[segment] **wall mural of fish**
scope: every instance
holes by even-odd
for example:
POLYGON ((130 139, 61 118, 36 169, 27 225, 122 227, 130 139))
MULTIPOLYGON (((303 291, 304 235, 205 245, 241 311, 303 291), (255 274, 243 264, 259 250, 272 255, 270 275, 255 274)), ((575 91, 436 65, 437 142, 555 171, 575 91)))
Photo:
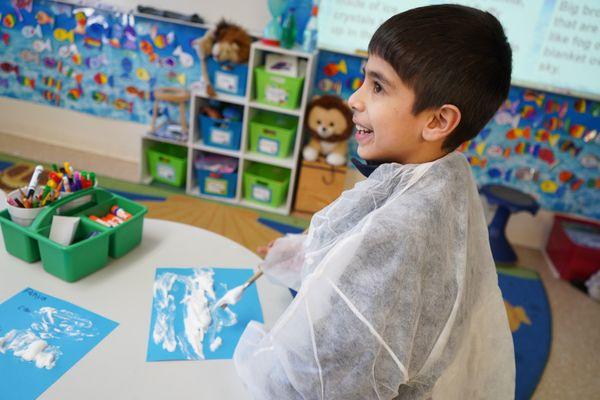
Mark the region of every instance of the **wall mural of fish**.
POLYGON ((153 88, 161 86, 186 86, 200 79, 197 56, 191 44, 193 40, 203 36, 206 29, 156 20, 88 7, 84 10, 67 4, 46 0, 13 0, 0 3, 0 79, 0 95, 59 107, 105 117, 149 124, 153 88))

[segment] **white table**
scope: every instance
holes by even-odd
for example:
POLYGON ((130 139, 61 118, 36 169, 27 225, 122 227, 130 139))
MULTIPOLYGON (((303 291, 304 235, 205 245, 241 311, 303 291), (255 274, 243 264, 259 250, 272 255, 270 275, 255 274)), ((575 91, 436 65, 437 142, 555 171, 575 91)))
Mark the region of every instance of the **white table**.
MULTIPOLYGON (((152 290, 156 267, 230 267, 248 268, 257 266, 260 260, 255 254, 229 239, 205 230, 182 224, 159 220, 145 219, 142 244, 120 259, 110 260, 106 267, 75 283, 67 283, 45 272, 40 262, 28 264, 8 254, 4 248, 3 239, 0 248, 0 302, 29 287, 70 302, 118 322, 119 326, 48 389, 39 399, 204 399, 247 399, 248 395, 236 373, 232 360, 157 362, 145 362, 153 295, 152 290)), ((272 284, 264 278, 257 281, 259 295, 266 325, 270 327, 292 300, 288 289, 272 284)))

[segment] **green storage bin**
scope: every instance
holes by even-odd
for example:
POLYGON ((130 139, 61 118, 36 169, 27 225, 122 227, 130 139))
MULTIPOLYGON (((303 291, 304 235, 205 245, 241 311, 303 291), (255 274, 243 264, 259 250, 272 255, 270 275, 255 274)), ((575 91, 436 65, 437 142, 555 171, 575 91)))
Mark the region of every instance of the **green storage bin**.
POLYGON ((183 186, 185 183, 187 167, 187 148, 170 144, 157 142, 151 145, 147 150, 148 167, 151 175, 156 181, 179 187, 183 186))
POLYGON ((84 210, 81 215, 87 217, 91 215, 99 216, 109 214, 111 206, 117 205, 132 215, 131 218, 118 226, 113 228, 108 228, 86 217, 88 221, 100 229, 105 229, 111 231, 109 251, 110 258, 119 258, 127 253, 141 242, 144 215, 147 211, 146 207, 125 198, 115 195, 114 198, 100 203, 93 207, 84 210))
POLYGON ((99 188, 91 188, 76 192, 52 204, 42 211, 29 227, 22 227, 11 220, 8 210, 0 211, 0 222, 7 252, 27 262, 41 261, 44 269, 49 273, 69 282, 74 282, 104 267, 108 262, 109 256, 113 258, 121 257, 141 242, 144 215, 148 211, 145 207, 122 197, 99 188), (49 239, 52 217, 57 214, 78 217, 80 221, 72 245, 63 246, 49 239), (133 215, 130 219, 116 227, 108 228, 91 220, 87 217, 92 214, 105 215, 115 203, 133 215), (82 198, 89 199, 86 203, 72 209, 63 206, 82 198), (88 239, 89 234, 95 231, 100 233, 88 239))
POLYGON ((304 77, 290 77, 266 71, 264 66, 254 67, 256 98, 258 102, 288 109, 297 109, 299 105, 304 81, 304 77))
POLYGON ((10 254, 24 261, 31 263, 36 262, 40 260, 40 255, 37 240, 28 234, 28 228, 23 227, 13 222, 10 217, 8 210, 4 209, 0 214, 0 223, 4 240, 6 251, 10 254))
POLYGON ((50 231, 50 224, 39 230, 38 234, 42 236, 38 238, 39 246, 43 267, 45 271, 62 279, 68 282, 74 282, 104 267, 108 262, 109 241, 110 233, 105 229, 100 229, 86 219, 81 219, 78 225, 74 240, 72 244, 68 246, 63 246, 48 239, 50 231), (87 235, 95 231, 101 232, 100 234, 92 238, 86 239, 87 235))
POLYGON ((297 129, 298 119, 292 116, 270 112, 262 111, 255 114, 250 123, 250 150, 271 156, 285 158, 291 154, 297 129))
POLYGON ((251 163, 244 172, 243 177, 244 198, 250 201, 255 202, 273 207, 278 207, 286 201, 290 177, 290 170, 270 165, 258 163, 251 163))

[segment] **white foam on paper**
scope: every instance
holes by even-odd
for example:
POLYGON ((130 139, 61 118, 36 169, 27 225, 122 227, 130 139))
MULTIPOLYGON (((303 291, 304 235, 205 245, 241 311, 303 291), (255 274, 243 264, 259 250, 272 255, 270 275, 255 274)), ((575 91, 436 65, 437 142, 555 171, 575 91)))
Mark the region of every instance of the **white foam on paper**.
POLYGON ((222 342, 222 338, 220 337, 216 337, 210 344, 210 350, 213 352, 221 346, 222 342))
POLYGON ((154 304, 156 315, 152 336, 154 343, 169 352, 173 352, 179 347, 188 359, 205 359, 203 348, 204 341, 208 337, 210 350, 215 351, 222 343, 222 339, 216 336, 223 328, 237 323, 237 316, 230 310, 215 309, 214 305, 216 301, 214 289, 214 271, 210 269, 196 269, 192 276, 179 275, 169 272, 164 273, 157 278, 154 284, 154 304), (184 293, 180 302, 183 306, 182 314, 184 331, 176 334, 175 326, 177 315, 176 293, 183 285, 184 293))
POLYGON ((244 290, 244 285, 240 285, 226 292, 226 294, 217 301, 215 307, 219 307, 223 305, 235 305, 239 301, 244 290))
POLYGON ((97 335, 92 322, 68 310, 57 310, 51 307, 43 307, 36 311, 32 312, 32 316, 37 319, 26 329, 12 329, 0 338, 0 353, 4 354, 12 350, 13 355, 25 362, 32 362, 38 368, 52 369, 62 354, 59 344, 62 340, 69 340, 80 341, 87 337, 93 337, 97 335), (51 340, 55 344, 50 344, 47 340, 51 340))

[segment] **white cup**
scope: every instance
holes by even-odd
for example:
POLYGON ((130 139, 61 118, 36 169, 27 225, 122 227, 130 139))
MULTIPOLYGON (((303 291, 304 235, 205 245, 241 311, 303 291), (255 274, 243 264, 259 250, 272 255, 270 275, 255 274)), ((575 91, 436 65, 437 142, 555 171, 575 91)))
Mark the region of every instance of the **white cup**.
MULTIPOLYGON (((30 226, 39 213, 46 207, 28 208, 15 207, 8 203, 7 200, 6 206, 8 210, 11 220, 20 225, 26 227, 30 226)), ((20 193, 18 189, 11 192, 7 195, 7 198, 18 199, 20 200, 20 193)), ((27 192, 27 187, 22 188, 23 192, 27 192)))

